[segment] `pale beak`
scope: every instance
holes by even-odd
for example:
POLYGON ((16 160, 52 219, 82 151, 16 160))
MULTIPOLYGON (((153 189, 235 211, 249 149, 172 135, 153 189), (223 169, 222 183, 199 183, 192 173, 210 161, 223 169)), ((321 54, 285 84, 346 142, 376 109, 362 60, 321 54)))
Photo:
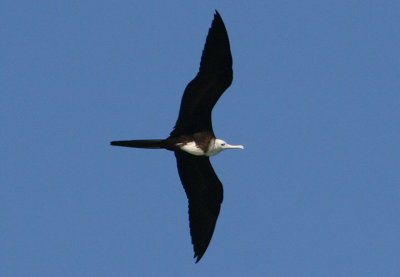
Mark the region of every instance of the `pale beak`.
POLYGON ((226 144, 224 148, 227 149, 244 149, 244 146, 242 145, 232 145, 226 144))

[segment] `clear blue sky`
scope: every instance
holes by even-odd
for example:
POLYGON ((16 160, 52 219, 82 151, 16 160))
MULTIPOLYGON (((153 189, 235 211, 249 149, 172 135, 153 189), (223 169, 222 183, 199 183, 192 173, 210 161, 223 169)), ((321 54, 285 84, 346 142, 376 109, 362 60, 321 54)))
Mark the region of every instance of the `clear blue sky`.
POLYGON ((0 277, 31 276, 205 276, 400 276, 400 1, 244 1, 240 3, 228 1, 133 1, 3 1, 0 7, 0 107, 1 124, 0 145, 0 277), (144 150, 110 147, 108 141, 121 139, 166 138, 175 123, 183 90, 197 72, 204 42, 216 8, 220 12, 229 33, 234 63, 234 82, 214 108, 213 119, 216 136, 234 144, 245 144, 245 151, 227 151, 211 159, 214 167, 225 188, 225 196, 217 226, 209 248, 199 264, 194 263, 189 233, 186 198, 177 173, 174 155, 169 151, 144 150))

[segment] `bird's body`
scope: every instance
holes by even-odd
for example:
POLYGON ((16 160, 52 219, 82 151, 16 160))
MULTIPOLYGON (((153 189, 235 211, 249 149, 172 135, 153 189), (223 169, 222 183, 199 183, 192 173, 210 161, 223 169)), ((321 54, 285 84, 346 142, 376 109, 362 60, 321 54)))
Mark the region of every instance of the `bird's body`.
POLYGON ((226 149, 243 149, 242 145, 230 145, 224 141, 216 138, 213 131, 211 117, 212 109, 222 94, 230 85, 233 79, 232 60, 228 36, 222 19, 217 11, 209 31, 200 64, 200 69, 197 75, 187 86, 183 95, 178 119, 173 130, 167 139, 114 141, 110 145, 139 148, 158 149, 167 149, 175 153, 179 175, 189 201, 189 211, 190 231, 197 263, 206 251, 212 236, 219 213, 223 197, 223 191, 222 184, 212 168, 209 157, 217 154, 226 149))
POLYGON ((244 147, 240 145, 231 145, 220 139, 215 138, 211 133, 207 132, 200 132, 190 135, 181 135, 177 137, 171 137, 167 139, 163 140, 139 140, 119 141, 111 142, 112 145, 117 146, 121 146, 137 148, 156 149, 163 148, 172 151, 184 151, 190 154, 197 156, 213 156, 219 153, 223 150, 228 149, 243 149, 244 147))

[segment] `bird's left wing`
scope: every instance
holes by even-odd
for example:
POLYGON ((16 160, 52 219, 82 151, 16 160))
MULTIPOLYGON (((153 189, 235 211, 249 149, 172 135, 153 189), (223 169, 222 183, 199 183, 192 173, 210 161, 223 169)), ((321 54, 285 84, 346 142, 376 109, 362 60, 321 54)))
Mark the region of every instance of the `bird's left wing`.
POLYGON ((211 240, 219 213, 221 204, 223 200, 223 188, 221 183, 214 171, 208 157, 191 155, 182 151, 176 151, 175 154, 177 161, 178 172, 188 198, 189 204, 189 210, 190 232, 195 253, 194 258, 197 258, 196 263, 202 258, 211 240))
POLYGON ((212 131, 211 113, 214 106, 225 90, 229 87, 233 80, 232 59, 228 35, 224 24, 220 14, 216 11, 212 25, 208 33, 201 59, 200 68, 198 73, 194 79, 187 85, 182 98, 179 115, 174 129, 171 133, 171 136, 176 136, 180 134, 184 134, 205 131, 212 131))

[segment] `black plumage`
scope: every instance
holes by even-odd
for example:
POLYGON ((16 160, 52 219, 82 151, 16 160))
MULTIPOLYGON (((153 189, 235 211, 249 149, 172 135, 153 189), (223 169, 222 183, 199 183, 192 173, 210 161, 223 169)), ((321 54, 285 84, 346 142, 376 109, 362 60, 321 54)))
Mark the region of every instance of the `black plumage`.
POLYGON ((177 166, 180 178, 188 198, 189 204, 189 212, 190 232, 195 253, 194 258, 197 258, 196 263, 200 260, 204 254, 211 240, 219 213, 221 204, 223 200, 223 189, 222 184, 215 173, 210 162, 209 157, 200 156, 200 157, 192 155, 183 151, 175 151, 177 166))
POLYGON ((187 86, 183 95, 178 119, 173 131, 171 132, 171 136, 176 136, 181 134, 194 133, 204 131, 213 132, 211 116, 213 108, 220 97, 223 93, 231 84, 233 79, 232 60, 228 35, 224 24, 220 15, 217 11, 208 34, 202 55, 199 72, 196 76, 187 86))
POLYGON ((232 60, 228 35, 220 14, 216 11, 211 27, 208 34, 202 55, 199 72, 193 80, 187 85, 182 98, 178 119, 173 130, 168 138, 163 140, 144 140, 112 141, 111 145, 141 148, 161 148, 174 151, 176 158, 179 175, 188 198, 189 206, 190 232, 195 255, 196 263, 202 258, 211 240, 223 200, 223 189, 222 184, 215 173, 210 162, 209 157, 229 148, 243 148, 243 146, 236 146, 230 145, 221 140, 215 138, 212 126, 212 110, 219 98, 233 81, 232 60))

